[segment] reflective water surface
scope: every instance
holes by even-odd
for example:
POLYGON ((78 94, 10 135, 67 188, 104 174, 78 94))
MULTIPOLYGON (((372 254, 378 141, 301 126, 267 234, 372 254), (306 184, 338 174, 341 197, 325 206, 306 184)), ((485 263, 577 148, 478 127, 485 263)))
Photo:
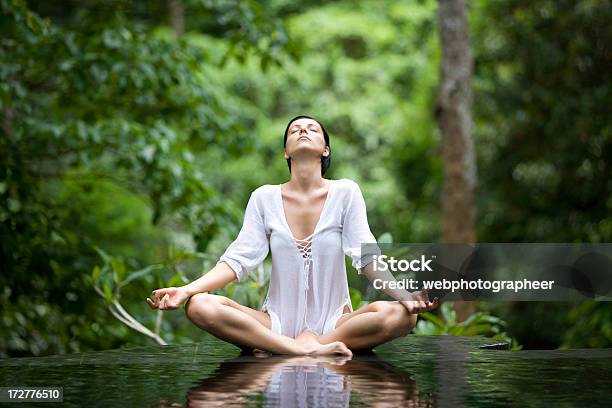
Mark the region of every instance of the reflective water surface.
MULTIPOLYGON (((339 357, 307 357, 273 356, 265 358, 242 355, 237 347, 205 335, 205 341, 191 345, 135 348, 57 356, 0 360, 0 386, 62 386, 64 391, 64 403, 51 405, 75 406, 212 407, 216 406, 311 407, 432 407, 561 406, 566 407, 609 406, 612 395, 612 349, 554 350, 513 352, 479 348, 492 342, 484 338, 440 336, 408 336, 376 348, 373 353, 357 355, 350 359, 339 357)), ((13 406, 23 407, 36 404, 18 403, 13 406)), ((37 405, 48 407, 48 402, 37 405)))

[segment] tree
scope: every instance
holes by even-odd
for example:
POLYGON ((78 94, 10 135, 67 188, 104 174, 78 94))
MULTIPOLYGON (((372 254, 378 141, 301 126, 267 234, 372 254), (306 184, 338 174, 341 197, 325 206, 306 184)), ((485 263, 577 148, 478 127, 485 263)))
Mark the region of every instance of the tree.
MULTIPOLYGON (((436 115, 441 134, 441 139, 444 174, 444 185, 441 199, 442 213, 442 241, 446 243, 461 243, 468 244, 476 242, 476 233, 475 222, 476 212, 474 195, 476 186, 476 165, 474 145, 472 138, 472 119, 471 115, 472 95, 471 84, 473 65, 469 41, 469 30, 465 0, 439 0, 438 21, 442 52, 442 59, 440 69, 441 75, 436 107, 436 115)), ((471 303, 461 302, 456 305, 459 320, 461 321, 474 312, 474 307, 471 303)))

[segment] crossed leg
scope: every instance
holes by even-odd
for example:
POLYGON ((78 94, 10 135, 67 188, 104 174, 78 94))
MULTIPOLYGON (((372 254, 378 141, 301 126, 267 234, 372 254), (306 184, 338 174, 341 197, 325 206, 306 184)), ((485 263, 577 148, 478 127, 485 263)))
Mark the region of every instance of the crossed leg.
POLYGON ((411 313, 397 301, 375 301, 353 312, 343 314, 336 324, 335 329, 321 336, 317 336, 317 341, 322 344, 340 341, 347 345, 351 350, 368 349, 409 334, 416 325, 417 315, 411 313))
POLYGON ((416 326, 417 315, 409 313, 398 301, 377 301, 364 306, 356 311, 342 315, 336 324, 335 329, 321 336, 317 336, 311 332, 302 333, 294 339, 271 331, 271 320, 268 314, 242 305, 224 296, 201 293, 191 297, 186 306, 187 317, 197 326, 219 338, 239 346, 262 350, 278 354, 332 354, 336 353, 351 355, 351 350, 368 349, 408 334, 416 326))
POLYGON ((311 354, 315 355, 332 354, 352 355, 351 351, 341 341, 332 341, 325 343, 297 340, 271 331, 271 321, 268 314, 242 305, 226 297, 205 293, 200 293, 191 297, 185 306, 187 318, 202 329, 221 339, 239 346, 245 346, 259 349, 278 354, 306 355, 311 354))

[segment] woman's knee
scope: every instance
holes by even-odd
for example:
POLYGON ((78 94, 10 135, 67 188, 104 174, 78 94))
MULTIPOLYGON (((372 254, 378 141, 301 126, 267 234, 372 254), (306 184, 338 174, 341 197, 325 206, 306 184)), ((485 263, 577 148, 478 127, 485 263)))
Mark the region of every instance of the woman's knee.
POLYGON ((389 301, 376 301, 374 302, 373 302, 369 305, 372 309, 372 311, 378 312, 382 314, 383 315, 387 315, 391 313, 393 313, 394 308, 393 306, 393 302, 389 301))
POLYGON ((375 301, 370 304, 371 311, 376 312, 376 316, 378 317, 375 321, 375 331, 379 333, 387 333, 391 331, 392 327, 396 325, 398 319, 397 314, 398 309, 394 307, 392 302, 386 301, 375 301))
POLYGON ((401 316, 397 325, 397 334, 402 337, 408 335, 413 330, 416 325, 417 321, 417 314, 409 313, 402 305, 402 311, 401 316))
POLYGON ((386 302, 386 306, 382 306, 381 313, 383 316, 383 332, 387 333, 390 337, 402 337, 408 335, 416 325, 417 319, 417 315, 411 313, 402 305, 398 302, 386 302))
POLYGON ((216 323, 220 308, 223 304, 223 297, 206 293, 199 293, 190 297, 186 306, 186 314, 188 319, 194 323, 198 324, 200 326, 213 327, 216 323))

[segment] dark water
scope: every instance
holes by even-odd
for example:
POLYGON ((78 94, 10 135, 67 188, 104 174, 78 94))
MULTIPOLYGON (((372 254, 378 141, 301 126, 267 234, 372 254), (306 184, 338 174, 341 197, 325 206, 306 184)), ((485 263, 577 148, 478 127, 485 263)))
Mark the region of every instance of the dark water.
POLYGON ((299 357, 277 356, 266 358, 241 356, 238 348, 209 336, 205 342, 190 345, 136 348, 59 356, 0 360, 0 386, 62 386, 64 393, 64 403, 18 403, 16 407, 34 406, 49 407, 55 406, 206 407, 224 406, 339 407, 349 406, 370 407, 495 407, 500 406, 523 407, 567 407, 612 406, 612 349, 598 349, 512 352, 500 350, 485 350, 478 347, 491 342, 481 338, 440 336, 409 336, 378 347, 371 355, 357 355, 350 360, 339 357, 299 357))

